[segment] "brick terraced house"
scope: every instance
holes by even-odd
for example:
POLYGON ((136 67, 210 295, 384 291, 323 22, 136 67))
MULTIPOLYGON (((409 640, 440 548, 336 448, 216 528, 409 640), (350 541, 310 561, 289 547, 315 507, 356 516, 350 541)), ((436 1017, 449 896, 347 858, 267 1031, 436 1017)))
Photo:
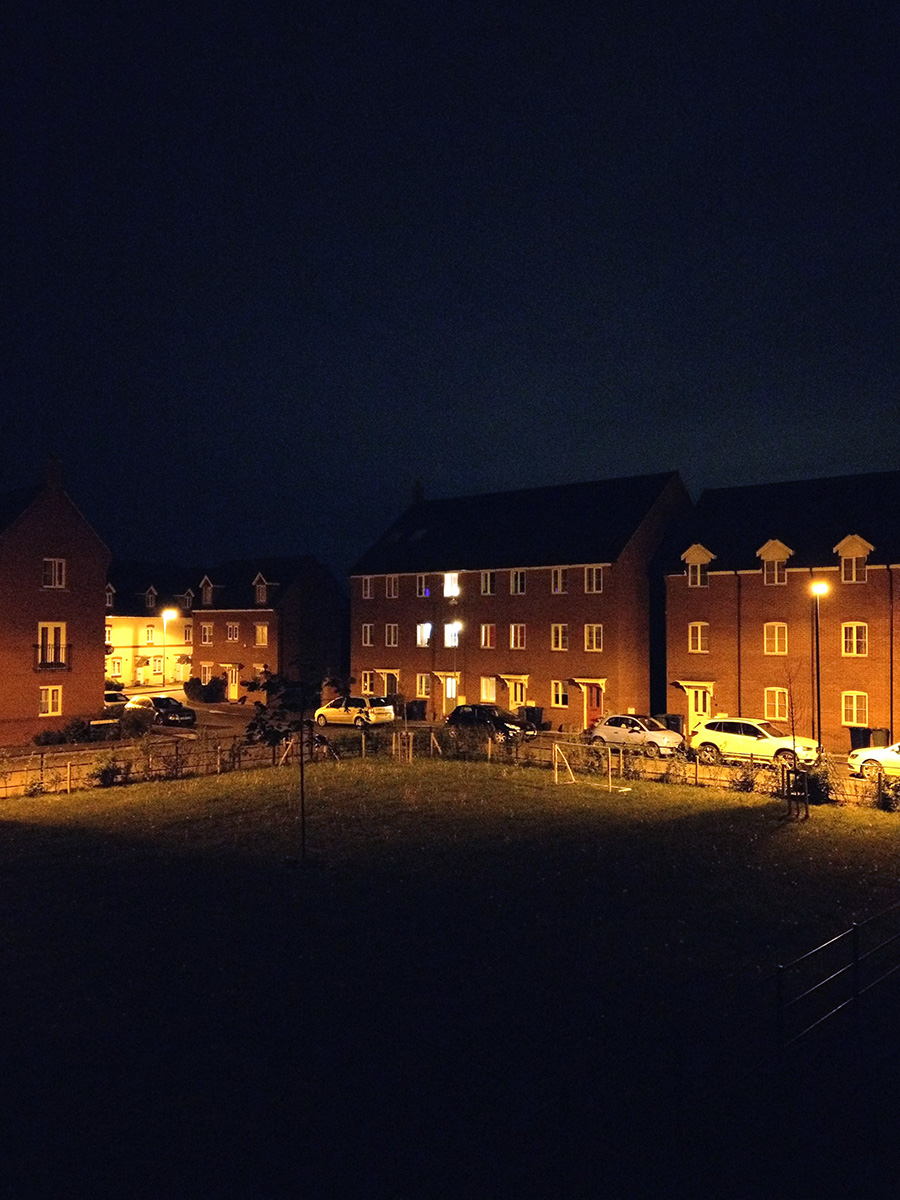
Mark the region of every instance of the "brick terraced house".
POLYGON ((193 642, 193 614, 194 590, 200 572, 163 564, 149 564, 114 560, 109 571, 106 589, 106 674, 109 679, 124 686, 145 685, 164 687, 180 684, 190 677, 193 642))
POLYGON ((893 738, 898 690, 897 657, 900 623, 900 472, 882 473, 706 491, 687 520, 666 541, 667 709, 683 714, 688 730, 714 715, 761 717, 794 723, 797 734, 819 738, 826 750, 842 753, 871 736, 893 738), (818 606, 819 673, 816 669, 816 611, 818 606), (816 729, 819 707, 822 729, 816 729))
POLYGON ((540 709, 543 722, 566 731, 581 731, 596 716, 607 711, 648 711, 650 696, 650 593, 647 567, 672 521, 683 514, 690 503, 677 472, 414 503, 354 565, 351 581, 351 672, 363 694, 388 694, 419 703, 412 711, 439 720, 461 702, 494 702, 509 709, 540 709))

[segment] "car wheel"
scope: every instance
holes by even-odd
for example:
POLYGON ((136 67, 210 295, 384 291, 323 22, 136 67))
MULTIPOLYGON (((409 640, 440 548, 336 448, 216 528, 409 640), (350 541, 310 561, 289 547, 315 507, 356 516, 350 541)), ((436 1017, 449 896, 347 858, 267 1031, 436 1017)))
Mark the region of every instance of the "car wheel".
POLYGON ((357 716, 354 720, 354 726, 358 729, 362 729, 367 725, 367 721, 362 716, 357 716))
POLYGON ((792 750, 779 750, 775 755, 775 761, 791 769, 795 769, 797 764, 797 756, 792 750))
POLYGON ((603 737, 599 735, 595 735, 590 742, 594 746, 599 746, 601 747, 606 745, 606 741, 603 737))
POLYGON ((716 765, 720 763, 722 759, 721 753, 718 747, 713 744, 706 743, 700 746, 698 753, 698 757, 700 762, 706 765, 716 765))
POLYGON ((320 714, 316 717, 316 721, 318 725, 323 727, 327 724, 327 720, 324 714, 320 714))
POLYGON ((875 760, 867 760, 861 764, 860 772, 864 779, 870 781, 874 781, 882 774, 882 765, 875 760))
POLYGON ((652 741, 648 741, 644 747, 644 753, 649 758, 657 758, 660 754, 660 748, 658 744, 652 741))
POLYGON ((153 723, 161 726, 164 722, 164 717, 162 713, 156 712, 153 717, 153 723))

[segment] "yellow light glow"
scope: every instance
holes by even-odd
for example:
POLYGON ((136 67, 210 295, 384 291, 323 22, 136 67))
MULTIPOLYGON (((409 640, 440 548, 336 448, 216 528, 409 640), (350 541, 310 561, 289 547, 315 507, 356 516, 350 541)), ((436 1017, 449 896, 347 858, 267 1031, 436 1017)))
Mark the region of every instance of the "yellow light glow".
POLYGON ((813 595, 818 596, 826 595, 830 590, 829 584, 823 581, 817 581, 811 584, 811 591, 813 595))

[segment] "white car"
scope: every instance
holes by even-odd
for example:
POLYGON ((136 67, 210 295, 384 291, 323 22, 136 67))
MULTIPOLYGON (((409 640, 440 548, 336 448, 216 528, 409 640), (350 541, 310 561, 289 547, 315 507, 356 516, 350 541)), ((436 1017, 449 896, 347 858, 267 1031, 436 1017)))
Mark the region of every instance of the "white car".
POLYGON ((328 724, 351 724, 359 728, 374 724, 388 723, 394 720, 394 708, 384 697, 365 697, 339 697, 318 708, 314 714, 316 723, 321 726, 328 724))
POLYGON ((607 744, 640 751, 649 757, 674 754, 685 742, 682 734, 668 728, 652 717, 642 715, 624 714, 603 717, 594 722, 588 731, 590 743, 597 745, 607 744))
POLYGON ((820 749, 816 741, 803 737, 792 737, 789 729, 766 719, 729 717, 707 720, 693 731, 691 742, 701 763, 716 764, 724 760, 745 761, 751 759, 763 762, 782 763, 789 767, 814 765, 819 759, 820 749))
POLYGON ((870 781, 882 775, 900 776, 900 741, 887 747, 869 747, 853 750, 849 755, 847 761, 850 772, 861 776, 870 781))

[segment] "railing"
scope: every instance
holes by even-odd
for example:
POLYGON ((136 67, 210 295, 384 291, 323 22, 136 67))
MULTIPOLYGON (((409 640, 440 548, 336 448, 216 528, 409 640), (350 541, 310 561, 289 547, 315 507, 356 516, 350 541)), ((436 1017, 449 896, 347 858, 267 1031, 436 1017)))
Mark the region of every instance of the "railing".
POLYGON ((33 671, 66 671, 71 670, 71 658, 72 648, 71 644, 39 644, 33 644, 34 660, 33 658, 33 671))

